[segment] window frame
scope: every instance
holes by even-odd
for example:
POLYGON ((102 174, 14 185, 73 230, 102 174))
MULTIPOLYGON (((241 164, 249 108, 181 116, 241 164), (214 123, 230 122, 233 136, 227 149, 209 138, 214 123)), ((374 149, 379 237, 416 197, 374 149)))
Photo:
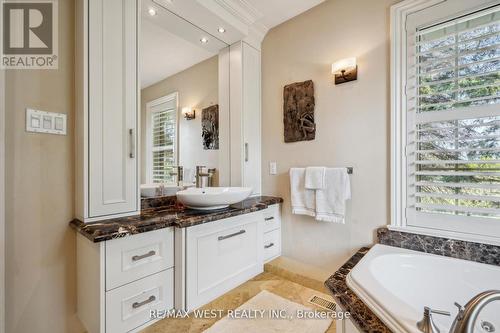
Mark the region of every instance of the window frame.
POLYGON ((153 155, 152 132, 152 116, 154 112, 152 108, 158 105, 172 101, 174 101, 175 109, 175 121, 174 150, 174 165, 178 165, 179 153, 178 137, 179 127, 179 103, 178 92, 174 92, 146 103, 146 178, 148 184, 153 184, 153 155))
MULTIPOLYGON (((407 217, 407 186, 408 182, 407 167, 407 114, 408 110, 406 105, 407 91, 407 21, 410 14, 419 12, 434 6, 449 3, 449 0, 406 0, 392 6, 390 10, 391 22, 390 34, 391 44, 390 78, 391 96, 391 199, 391 222, 389 229, 435 236, 452 238, 470 241, 477 241, 490 244, 500 245, 500 232, 495 231, 492 237, 492 229, 480 234, 455 229, 451 230, 455 226, 460 228, 460 224, 464 225, 465 219, 457 219, 457 223, 451 224, 447 221, 436 226, 431 224, 422 224, 418 226, 408 224, 407 217), (447 223, 449 227, 443 227, 447 223)), ((474 0, 475 10, 492 5, 494 1, 484 0, 474 0)), ((444 16, 438 21, 445 21, 460 15, 466 10, 470 10, 471 4, 467 3, 462 10, 453 15, 444 16)), ((437 220, 441 220, 439 214, 433 214, 437 220)))

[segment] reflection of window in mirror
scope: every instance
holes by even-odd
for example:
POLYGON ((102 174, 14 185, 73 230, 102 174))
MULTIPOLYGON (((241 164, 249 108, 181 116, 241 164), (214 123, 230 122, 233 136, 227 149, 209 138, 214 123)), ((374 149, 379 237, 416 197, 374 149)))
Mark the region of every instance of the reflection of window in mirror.
POLYGON ((172 174, 173 170, 173 166, 177 165, 177 122, 178 94, 174 93, 146 103, 146 110, 147 114, 146 123, 146 129, 147 141, 146 145, 147 167, 147 177, 149 183, 155 183, 174 184, 175 178, 172 174))

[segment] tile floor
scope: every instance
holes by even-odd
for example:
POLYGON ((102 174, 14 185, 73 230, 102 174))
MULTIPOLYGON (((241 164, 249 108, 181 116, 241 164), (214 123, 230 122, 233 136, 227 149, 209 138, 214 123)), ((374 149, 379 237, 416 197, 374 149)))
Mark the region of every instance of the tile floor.
MULTIPOLYGON (((207 309, 226 310, 235 309, 264 289, 294 302, 319 310, 322 309, 307 302, 312 295, 316 295, 331 299, 331 297, 320 292, 306 287, 300 284, 292 282, 270 272, 265 272, 246 282, 206 305, 201 309, 207 309)), ((190 317, 185 319, 175 318, 169 318, 161 320, 141 332, 143 333, 201 333, 221 318, 211 319, 202 319, 190 317)), ((325 333, 335 333, 335 322, 333 322, 325 333)))

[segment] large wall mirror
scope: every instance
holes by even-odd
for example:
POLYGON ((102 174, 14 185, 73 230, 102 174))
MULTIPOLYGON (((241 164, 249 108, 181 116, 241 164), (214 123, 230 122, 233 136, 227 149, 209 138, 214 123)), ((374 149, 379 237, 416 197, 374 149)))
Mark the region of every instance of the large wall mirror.
POLYGON ((139 53, 141 96, 141 195, 145 197, 174 194, 177 189, 196 185, 196 166, 204 166, 203 173, 211 175, 202 179, 209 182, 208 186, 218 186, 220 182, 221 161, 229 160, 220 155, 230 153, 222 148, 224 137, 219 134, 226 122, 221 121, 219 77, 220 73, 229 73, 229 69, 221 71, 219 67, 227 64, 219 60, 219 53, 228 46, 223 42, 161 6, 161 4, 151 0, 141 0, 140 49, 139 53))

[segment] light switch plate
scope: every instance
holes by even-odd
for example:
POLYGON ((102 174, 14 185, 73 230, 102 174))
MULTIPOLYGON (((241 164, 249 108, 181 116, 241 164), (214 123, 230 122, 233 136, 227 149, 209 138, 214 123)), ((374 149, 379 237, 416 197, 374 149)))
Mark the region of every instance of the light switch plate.
POLYGON ((46 133, 48 134, 67 135, 67 116, 64 114, 49 112, 27 108, 26 111, 26 132, 46 133))
POLYGON ((270 162, 269 165, 269 171, 270 175, 276 175, 277 173, 277 163, 275 162, 270 162))

